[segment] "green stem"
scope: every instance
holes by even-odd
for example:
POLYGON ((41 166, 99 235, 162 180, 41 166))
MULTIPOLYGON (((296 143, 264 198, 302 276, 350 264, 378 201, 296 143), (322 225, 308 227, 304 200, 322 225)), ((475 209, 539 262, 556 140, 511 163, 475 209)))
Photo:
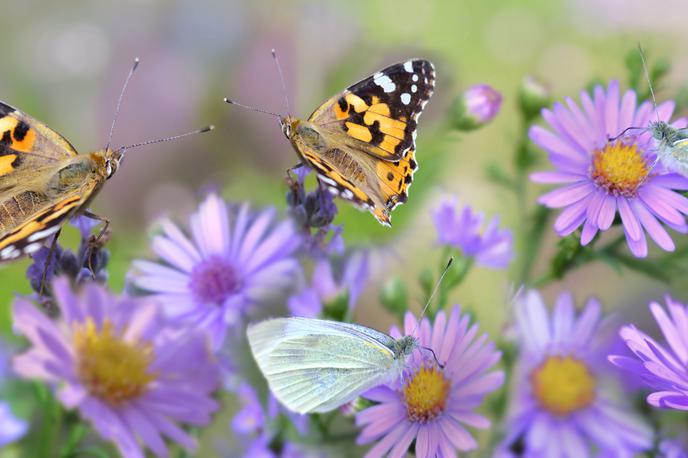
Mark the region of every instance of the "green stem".
POLYGON ((32 447, 35 451, 34 456, 55 456, 54 452, 58 447, 63 416, 63 411, 59 403, 53 396, 48 388, 40 384, 36 384, 37 391, 37 396, 40 401, 43 412, 42 425, 37 440, 32 447))

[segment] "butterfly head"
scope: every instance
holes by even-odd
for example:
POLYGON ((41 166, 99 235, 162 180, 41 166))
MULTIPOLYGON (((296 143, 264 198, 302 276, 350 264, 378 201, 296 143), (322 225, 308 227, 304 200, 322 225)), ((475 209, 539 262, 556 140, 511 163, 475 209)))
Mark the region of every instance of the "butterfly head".
POLYGON ((648 129, 651 133, 654 139, 659 142, 666 141, 671 143, 671 138, 675 134, 675 129, 666 122, 658 120, 650 123, 648 129))
POLYGON ((395 359, 408 357, 415 349, 419 347, 418 340, 412 336, 408 335, 397 339, 394 343, 394 347, 395 359))
POLYGON ((290 140, 292 139, 293 134, 296 130, 300 121, 296 118, 289 115, 286 116, 280 117, 280 123, 281 129, 286 138, 290 140))
POLYGON ((105 179, 110 179, 116 172, 124 156, 125 149, 122 148, 115 150, 108 148, 107 149, 98 151, 91 153, 91 159, 95 164, 95 168, 94 172, 99 174, 105 179))
POLYGON ((105 161, 104 166, 106 179, 111 178, 116 172, 119 166, 123 159, 126 150, 123 148, 121 148, 116 150, 108 149, 105 154, 105 161))

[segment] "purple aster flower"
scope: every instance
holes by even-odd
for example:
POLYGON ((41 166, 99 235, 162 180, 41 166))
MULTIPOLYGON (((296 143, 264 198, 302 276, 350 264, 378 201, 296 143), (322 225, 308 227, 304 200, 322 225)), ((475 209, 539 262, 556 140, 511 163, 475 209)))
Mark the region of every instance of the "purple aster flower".
POLYGON ((354 306, 364 289, 368 276, 368 255, 364 252, 353 253, 343 264, 342 273, 336 279, 332 269, 332 264, 326 259, 322 258, 317 261, 313 270, 311 286, 305 288, 288 299, 288 306, 291 314, 295 316, 318 317, 327 305, 346 294, 347 306, 345 313, 352 311, 354 306))
POLYGON ((460 249, 464 256, 474 258, 479 265, 497 269, 506 267, 513 258, 511 231, 507 229, 499 230, 499 217, 493 218, 487 227, 483 229, 484 217, 483 213, 476 213, 467 205, 457 211, 458 200, 454 197, 444 198, 436 209, 432 211, 432 215, 440 244, 460 249))
POLYGON ((457 129, 466 131, 475 129, 489 123, 498 113, 500 109, 502 101, 502 97, 500 93, 490 86, 486 84, 477 84, 467 89, 454 103, 453 111, 454 123, 457 129))
MULTIPOLYGON (((593 99, 585 92, 581 93, 582 110, 571 98, 566 98, 566 106, 556 102, 551 110, 543 110, 542 114, 552 131, 533 125, 529 134, 532 141, 547 151, 556 170, 532 174, 531 180, 541 183, 559 184, 563 186, 541 196, 538 201, 549 208, 564 208, 554 223, 554 230, 561 236, 569 235, 582 226, 581 245, 588 245, 599 231, 605 231, 610 228, 618 211, 629 248, 636 257, 645 257, 648 251, 645 232, 665 251, 674 251, 674 243, 662 224, 681 233, 688 232, 685 216, 688 212, 688 200, 675 190, 688 190, 688 179, 675 173, 670 173, 660 164, 653 168, 656 156, 650 132, 636 130, 622 139, 610 141, 627 127, 645 127, 658 116, 660 120, 669 122, 674 109, 674 102, 668 101, 658 106, 657 115, 647 100, 638 107, 635 92, 630 90, 620 97, 618 82, 612 81, 606 91, 601 87, 595 87, 593 99)), ((671 125, 684 128, 686 121, 682 118, 671 125)))
POLYGON ((255 306, 287 289, 300 274, 299 264, 293 256, 301 241, 288 220, 275 225, 275 210, 270 209, 254 214, 249 211, 248 205, 230 208, 218 195, 210 194, 190 218, 191 238, 187 237, 176 225, 169 221, 162 221, 162 234, 153 238, 152 250, 161 258, 161 262, 134 261, 135 271, 130 277, 134 286, 154 294, 170 317, 186 324, 203 328, 210 334, 214 348, 220 348, 229 326, 234 325, 255 306))
POLYGON ((78 408, 82 417, 90 421, 100 436, 116 445, 122 455, 128 458, 144 458, 146 447, 158 456, 167 456, 168 452, 163 436, 190 450, 195 449, 195 440, 179 425, 206 426, 219 405, 211 396, 220 383, 218 367, 208 347, 206 336, 197 332, 191 332, 168 325, 158 311, 159 307, 151 300, 112 296, 100 285, 89 282, 78 296, 73 293, 66 279, 59 278, 51 285, 62 317, 58 322, 52 321, 26 299, 16 299, 13 305, 13 321, 17 330, 31 342, 32 348, 15 358, 14 367, 19 376, 40 380, 55 387, 57 397, 67 409, 78 408))
POLYGON ((654 339, 632 325, 624 326, 619 333, 634 356, 612 355, 609 358, 612 363, 634 374, 637 378, 654 391, 647 398, 647 402, 654 407, 667 408, 688 411, 688 309, 684 305, 673 300, 667 296, 666 301, 669 314, 656 302, 650 303, 650 309, 663 334, 666 344, 662 345, 654 339))
MULTIPOLYGON (((363 429, 357 439, 358 444, 377 443, 367 452, 366 457, 371 458, 387 455, 391 457, 402 457, 415 439, 415 453, 418 458, 441 456, 448 457, 456 455, 456 450, 463 451, 474 450, 479 446, 465 426, 483 429, 490 427, 490 421, 474 411, 482 402, 484 396, 500 387, 504 380, 504 372, 491 370, 502 356, 484 334, 476 339, 478 324, 469 325, 469 315, 461 315, 459 307, 455 306, 448 317, 443 310, 436 314, 434 326, 425 317, 419 326, 413 314, 407 312, 404 325, 406 335, 418 334, 419 344, 433 350, 439 360, 445 365, 444 370, 438 367, 428 350, 421 349, 410 356, 402 379, 370 390, 363 396, 379 403, 356 414, 356 424, 363 429)), ((395 338, 402 337, 399 331, 395 326, 390 333, 395 338)))
POLYGON ((606 364, 605 356, 609 338, 600 323, 600 303, 590 299, 577 317, 572 296, 568 293, 560 294, 551 317, 538 291, 529 290, 515 300, 516 324, 521 353, 514 374, 516 391, 513 395, 506 436, 501 450, 520 449, 525 457, 542 457, 555 458, 592 456, 597 449, 598 456, 629 457, 652 446, 652 433, 650 428, 637 416, 615 399, 608 383, 612 380, 605 377, 606 364))

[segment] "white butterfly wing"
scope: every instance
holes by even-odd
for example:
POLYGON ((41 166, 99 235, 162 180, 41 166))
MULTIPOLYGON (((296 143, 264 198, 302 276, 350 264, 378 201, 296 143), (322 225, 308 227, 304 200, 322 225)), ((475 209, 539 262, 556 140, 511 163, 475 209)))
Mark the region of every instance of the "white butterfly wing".
POLYGON ((394 354, 387 344, 394 342, 392 338, 369 328, 331 321, 303 318, 280 318, 249 325, 247 333, 252 352, 275 397, 289 409, 299 413, 324 412, 332 410, 352 400, 364 391, 387 381, 396 374, 394 354))

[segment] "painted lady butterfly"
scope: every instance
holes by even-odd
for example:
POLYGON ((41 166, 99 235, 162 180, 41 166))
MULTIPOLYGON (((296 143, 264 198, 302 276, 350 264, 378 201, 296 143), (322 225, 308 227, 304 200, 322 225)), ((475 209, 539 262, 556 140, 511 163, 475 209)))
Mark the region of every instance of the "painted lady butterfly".
MULTIPOLYGON (((113 150, 108 145, 105 149, 79 155, 74 147, 62 136, 34 118, 0 101, 0 261, 7 261, 37 252, 48 238, 59 232, 62 223, 79 213, 104 221, 107 228, 108 220, 89 213, 85 210, 107 180, 114 175, 127 149, 160 141, 165 141, 198 132, 207 132, 211 127, 182 135, 120 148, 113 150)), ((138 63, 137 59, 122 89, 121 101, 124 90, 138 63)))
MULTIPOLYGON (((435 74, 433 65, 428 60, 412 59, 388 67, 357 83, 329 99, 313 112, 306 121, 288 115, 280 118, 283 133, 290 141, 302 161, 317 172, 319 180, 333 193, 361 208, 367 209, 384 225, 390 226, 391 212, 397 205, 406 202, 413 175, 418 166, 415 157, 415 144, 418 119, 434 90, 435 74)), ((225 99, 228 103, 241 104, 225 99)))

